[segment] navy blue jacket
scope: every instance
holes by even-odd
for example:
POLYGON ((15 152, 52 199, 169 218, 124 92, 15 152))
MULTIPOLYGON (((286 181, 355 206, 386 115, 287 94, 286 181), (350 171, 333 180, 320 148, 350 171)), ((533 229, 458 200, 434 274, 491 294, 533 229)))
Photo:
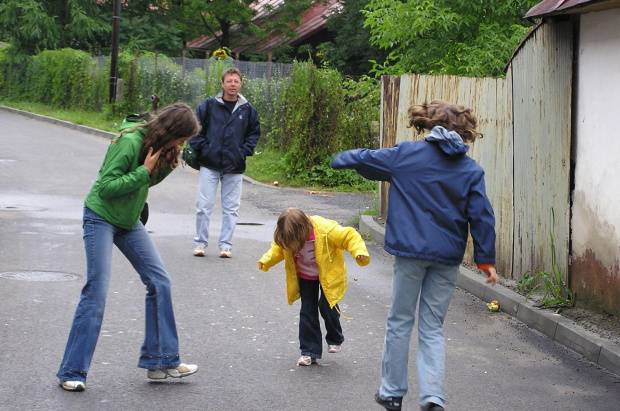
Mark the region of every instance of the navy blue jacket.
POLYGON ((260 124, 259 117, 254 107, 239 93, 236 106, 231 114, 222 99, 222 90, 215 97, 211 97, 202 102, 196 111, 196 115, 202 127, 198 134, 189 139, 189 145, 199 152, 198 160, 201 166, 224 173, 240 174, 244 172, 246 167, 246 156, 252 156, 260 136, 260 124), (210 114, 207 120, 207 108, 210 104, 210 114))
POLYGON ((348 168, 357 170, 359 174, 368 179, 390 182, 388 212, 386 224, 385 251, 398 256, 427 260, 448 265, 458 265, 462 262, 470 228, 474 244, 474 259, 477 264, 495 264, 495 220, 492 207, 486 195, 483 170, 477 162, 465 154, 469 147, 463 143, 459 135, 442 127, 434 127, 426 141, 406 142, 398 143, 393 148, 376 150, 360 149, 343 152, 333 159, 332 165, 335 169, 348 168))

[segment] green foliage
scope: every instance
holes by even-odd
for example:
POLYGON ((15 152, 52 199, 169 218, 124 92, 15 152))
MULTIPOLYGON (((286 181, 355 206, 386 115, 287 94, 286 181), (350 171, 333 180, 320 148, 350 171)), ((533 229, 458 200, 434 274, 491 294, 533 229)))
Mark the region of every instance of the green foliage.
MULTIPOLYGON (((557 265, 555 247, 555 239, 552 231, 550 235, 550 245, 552 253, 552 269, 551 273, 541 270, 537 274, 526 281, 529 286, 534 280, 538 282, 527 295, 528 298, 535 293, 542 292, 542 296, 541 303, 548 308, 555 308, 557 313, 566 308, 574 307, 574 295, 571 290, 567 287, 564 274, 557 265)), ((555 213, 553 208, 551 209, 552 221, 552 227, 555 227, 555 213)))
POLYGON ((4 33, 2 39, 12 43, 17 53, 32 55, 40 51, 71 47, 76 49, 89 50, 103 36, 107 36, 111 29, 109 21, 102 12, 102 4, 88 0, 71 0, 67 1, 47 0, 5 0, 0 3, 0 32, 4 33))
POLYGON ((517 290, 523 292, 528 292, 528 293, 536 286, 536 282, 537 278, 536 275, 532 275, 530 272, 526 272, 518 282, 517 285, 517 290))
POLYGON ((254 79, 244 79, 241 92, 256 109, 260 117, 262 136, 258 144, 258 149, 263 149, 273 137, 273 130, 281 127, 283 114, 282 97, 283 99, 283 91, 290 83, 290 78, 273 78, 269 81, 265 78, 256 78, 254 79))
POLYGON ((287 152, 285 158, 287 164, 293 175, 306 175, 312 171, 313 166, 322 162, 324 158, 332 154, 337 148, 339 118, 344 107, 344 100, 341 86, 343 77, 335 70, 320 70, 312 63, 297 62, 293 66, 291 87, 284 91, 284 100, 286 107, 283 123, 283 145, 287 152))
POLYGON ((343 79, 338 71, 327 68, 319 68, 310 62, 294 62, 291 80, 279 95, 283 113, 281 126, 275 125, 270 136, 269 147, 285 152, 284 159, 289 179, 303 181, 310 185, 318 185, 328 187, 342 185, 346 180, 354 187, 369 187, 375 184, 366 182, 353 172, 341 170, 333 170, 330 165, 333 154, 343 150, 362 147, 372 147, 376 140, 378 127, 380 90, 376 80, 366 77, 358 82, 343 79))
POLYGON ((256 180, 270 185, 277 182, 279 186, 302 187, 316 187, 322 190, 327 189, 338 191, 376 192, 378 186, 377 182, 366 180, 353 170, 335 170, 330 167, 331 158, 327 158, 313 169, 309 176, 296 176, 291 174, 285 160, 283 151, 267 147, 263 150, 257 150, 253 156, 247 158, 247 168, 245 173, 256 180))
POLYGON ((388 74, 418 73, 423 74, 449 74, 479 77, 486 76, 500 77, 504 75, 503 69, 510 56, 529 29, 532 24, 521 18, 538 0, 480 1, 456 2, 449 0, 405 1, 395 0, 371 0, 363 12, 366 17, 365 26, 371 30, 371 43, 391 52, 384 63, 376 63, 373 70, 377 75, 388 74))
POLYGON ((343 91, 346 104, 346 108, 340 118, 339 145, 339 151, 358 148, 379 148, 379 129, 380 107, 381 92, 379 80, 367 76, 363 76, 357 81, 350 79, 345 80, 343 84, 343 91))
POLYGON ((249 175, 256 180, 268 184, 272 184, 275 182, 282 186, 291 186, 302 185, 288 178, 288 174, 286 166, 284 162, 283 155, 281 151, 266 147, 262 150, 256 150, 253 156, 247 157, 246 162, 247 166, 245 174, 249 175))
POLYGON ((325 158, 321 163, 314 166, 308 176, 308 181, 310 185, 331 188, 344 187, 349 191, 376 191, 379 184, 375 181, 367 180, 362 177, 354 170, 347 169, 345 170, 336 170, 331 167, 332 156, 325 158))
POLYGON ((24 98, 33 102, 39 102, 58 108, 81 108, 87 110, 93 110, 102 108, 101 99, 104 87, 103 79, 108 77, 96 64, 87 53, 72 49, 63 49, 51 51, 45 51, 35 56, 11 55, 4 59, 2 64, 5 75, 5 81, 0 91, 3 96, 11 98, 24 98))
POLYGON ((384 61, 390 52, 370 43, 370 28, 364 27, 365 17, 361 12, 371 0, 343 0, 341 10, 328 16, 326 23, 327 28, 333 37, 333 41, 321 44, 318 49, 322 56, 324 62, 328 62, 329 66, 338 70, 345 75, 359 76, 368 74, 373 67, 371 60, 378 61, 384 61))
MULTIPOLYGON (((376 183, 367 181, 351 170, 333 170, 330 165, 332 155, 343 150, 362 147, 374 148, 377 144, 380 89, 376 79, 365 77, 358 81, 343 78, 336 70, 316 67, 312 62, 294 64, 292 78, 273 77, 269 82, 266 78, 244 78, 242 92, 256 108, 261 119, 262 137, 257 151, 270 150, 278 153, 278 160, 268 165, 281 181, 289 181, 297 186, 348 187, 353 190, 376 191, 376 183)), ((35 56, 18 56, 2 52, 0 56, 0 70, 3 75, 0 81, 0 97, 11 100, 22 100, 40 103, 56 108, 103 112, 110 118, 150 110, 150 94, 157 94, 160 99, 160 107, 176 101, 184 101, 195 107, 207 97, 220 90, 222 71, 232 63, 226 59, 209 61, 206 65, 186 71, 170 57, 136 57, 133 52, 125 51, 119 55, 119 78, 124 80, 122 103, 107 104, 110 66, 102 58, 92 58, 86 53, 70 49, 43 52, 35 56)))
MULTIPOLYGON (((205 96, 210 96, 214 95, 221 90, 222 78, 223 73, 230 67, 234 67, 234 63, 233 59, 229 57, 225 58, 218 58, 214 56, 209 59, 206 69, 205 96)), ((244 93, 243 86, 242 87, 242 94, 244 93)))

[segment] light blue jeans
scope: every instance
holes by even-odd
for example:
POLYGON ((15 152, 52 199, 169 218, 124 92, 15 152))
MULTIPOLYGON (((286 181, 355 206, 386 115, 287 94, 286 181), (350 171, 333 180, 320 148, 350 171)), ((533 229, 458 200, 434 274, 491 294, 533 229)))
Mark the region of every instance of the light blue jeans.
POLYGON ((220 249, 227 248, 232 249, 232 238, 235 226, 238 220, 242 191, 243 174, 222 173, 205 167, 200 167, 200 178, 196 206, 196 236, 194 239, 194 245, 208 246, 210 216, 212 212, 215 201, 218 185, 221 181, 221 193, 222 225, 218 245, 220 249))
POLYGON ((443 393, 445 369, 445 347, 443 329, 443 323, 456 286, 459 266, 448 266, 425 260, 395 257, 391 308, 388 316, 383 353, 380 395, 383 399, 391 396, 402 397, 408 392, 408 365, 410 338, 415 321, 416 307, 419 298, 417 361, 419 401, 421 406, 431 402, 445 407, 445 398, 443 393))
POLYGON ((123 230, 112 225, 88 208, 84 208, 83 227, 87 266, 87 277, 74 317, 64 355, 57 376, 61 381, 80 381, 85 382, 100 332, 111 274, 111 267, 113 244, 117 246, 139 274, 142 281, 146 286, 145 309, 145 337, 137 367, 149 369, 158 369, 173 368, 180 365, 178 339, 171 298, 171 286, 170 279, 156 248, 143 224, 139 221, 132 230, 123 230))

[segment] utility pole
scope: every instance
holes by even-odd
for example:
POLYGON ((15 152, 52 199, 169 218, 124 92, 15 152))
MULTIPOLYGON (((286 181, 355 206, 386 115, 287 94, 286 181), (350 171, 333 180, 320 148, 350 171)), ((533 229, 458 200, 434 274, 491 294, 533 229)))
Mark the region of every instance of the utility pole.
POLYGON ((119 29, 121 5, 120 0, 114 0, 113 3, 112 37, 111 57, 110 80, 109 103, 114 103, 116 96, 116 91, 118 71, 119 36, 119 29))

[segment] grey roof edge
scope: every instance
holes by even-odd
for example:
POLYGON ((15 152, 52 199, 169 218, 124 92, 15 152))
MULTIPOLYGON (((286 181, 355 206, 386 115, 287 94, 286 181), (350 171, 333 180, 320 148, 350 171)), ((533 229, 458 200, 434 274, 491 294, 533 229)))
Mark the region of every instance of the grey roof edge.
MULTIPOLYGON (((498 284, 494 286, 487 285, 485 277, 461 265, 457 282, 457 286, 486 302, 495 300, 499 302, 502 311, 514 317, 528 326, 542 333, 562 345, 574 351, 590 361, 620 376, 620 346, 609 340, 600 337, 582 327, 573 321, 549 310, 542 309, 537 307, 523 296, 509 289, 498 284)), ((385 228, 375 222, 372 216, 360 215, 359 231, 365 238, 369 238, 376 243, 384 244, 385 234, 385 228)))

